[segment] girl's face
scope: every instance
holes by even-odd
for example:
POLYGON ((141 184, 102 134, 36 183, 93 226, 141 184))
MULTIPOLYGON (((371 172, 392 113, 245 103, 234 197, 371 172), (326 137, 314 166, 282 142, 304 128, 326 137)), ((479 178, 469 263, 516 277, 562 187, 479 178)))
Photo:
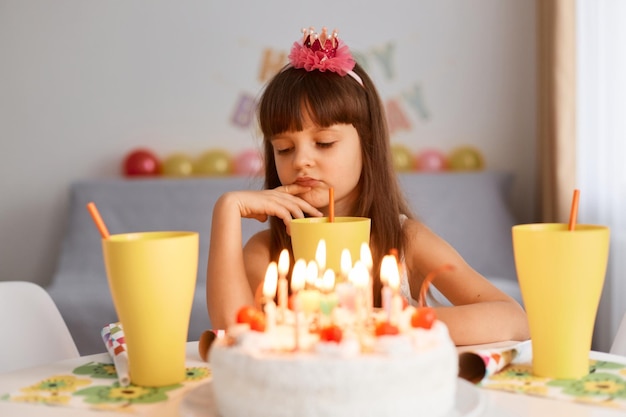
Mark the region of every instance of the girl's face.
POLYGON ((362 168, 362 160, 359 134, 352 124, 338 124, 323 128, 316 125, 307 117, 303 126, 303 130, 296 132, 285 132, 274 137, 271 141, 273 148, 277 172, 282 185, 297 184, 311 187, 311 190, 299 196, 328 216, 329 188, 334 187, 335 207, 335 215, 340 216, 346 216, 350 214, 359 193, 358 185, 362 168))

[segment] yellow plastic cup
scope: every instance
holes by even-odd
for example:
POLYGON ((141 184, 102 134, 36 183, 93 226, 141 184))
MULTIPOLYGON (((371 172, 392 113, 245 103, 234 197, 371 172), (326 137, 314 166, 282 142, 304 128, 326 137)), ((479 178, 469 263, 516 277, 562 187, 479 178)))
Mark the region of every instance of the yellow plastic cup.
POLYGON ((362 243, 369 244, 371 219, 362 217, 335 217, 333 222, 329 221, 328 217, 317 217, 313 218, 294 219, 290 222, 292 247, 295 259, 303 259, 308 262, 315 259, 318 244, 321 239, 325 239, 326 249, 326 267, 333 270, 337 274, 341 272, 341 253, 345 247, 350 251, 352 262, 360 258, 360 250, 362 243))
POLYGON ((197 232, 171 231, 116 234, 102 240, 105 267, 116 312, 123 327, 129 362, 129 375, 132 383, 139 386, 156 387, 181 383, 185 377, 186 344, 198 268, 199 236, 197 232))
POLYGON ((560 379, 577 379, 589 374, 589 357, 595 320, 604 282, 609 252, 609 228, 605 226, 579 224, 571 232, 566 224, 547 223, 517 225, 512 227, 513 248, 517 273, 524 304, 528 317, 533 354, 532 362, 533 372, 536 376, 560 379))

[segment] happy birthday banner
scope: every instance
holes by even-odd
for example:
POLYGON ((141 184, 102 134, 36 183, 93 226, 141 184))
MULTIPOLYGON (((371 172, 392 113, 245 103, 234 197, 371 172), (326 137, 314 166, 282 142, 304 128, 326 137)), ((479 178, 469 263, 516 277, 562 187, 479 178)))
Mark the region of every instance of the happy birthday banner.
MULTIPOLYGON (((447 152, 433 145, 416 150, 403 143, 402 137, 419 128, 418 123, 431 120, 431 112, 421 84, 405 77, 397 64, 402 62, 407 52, 400 47, 402 39, 396 41, 388 41, 364 50, 351 50, 353 58, 374 78, 383 102, 392 144, 392 157, 394 168, 399 172, 424 171, 430 172, 445 171, 473 171, 485 169, 485 160, 479 149, 470 145, 457 145, 447 152), (385 95, 386 87, 403 83, 397 92, 385 95)), ((181 152, 160 157, 150 149, 131 149, 124 158, 123 172, 125 176, 150 176, 187 177, 241 175, 252 177, 262 176, 263 170, 262 153, 257 149, 247 148, 234 154, 221 147, 208 149, 197 156, 181 152)), ((258 92, 234 90, 231 103, 232 109, 227 108, 226 123, 242 131, 250 132, 258 129, 256 115, 258 92)), ((268 81, 288 63, 288 51, 258 44, 252 46, 251 56, 258 56, 256 72, 252 71, 253 84, 259 87, 268 81)), ((261 133, 256 131, 253 136, 260 137, 261 133)), ((242 85, 240 77, 236 85, 242 85)), ((244 77, 251 77, 248 71, 244 77)))
MULTIPOLYGON (((411 119, 407 114, 405 107, 411 110, 422 120, 428 120, 430 115, 422 89, 418 83, 414 83, 411 87, 396 96, 388 97, 383 99, 388 121, 389 130, 391 135, 400 130, 411 131, 412 127, 411 119)), ((396 46, 394 42, 389 42, 379 47, 373 47, 364 52, 351 51, 355 59, 365 70, 369 71, 375 67, 380 70, 386 80, 393 80, 396 76, 395 60, 396 46)), ((265 83, 287 63, 287 52, 270 48, 264 48, 261 52, 259 68, 257 72, 257 78, 260 83, 265 83)), ((235 126, 246 129, 252 127, 255 120, 255 95, 247 92, 241 92, 235 103, 230 122, 235 126)))

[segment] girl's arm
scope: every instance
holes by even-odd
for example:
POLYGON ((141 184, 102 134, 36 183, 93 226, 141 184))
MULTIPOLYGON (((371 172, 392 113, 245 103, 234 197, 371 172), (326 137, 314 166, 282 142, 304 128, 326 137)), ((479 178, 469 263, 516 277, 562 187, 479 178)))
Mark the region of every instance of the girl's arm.
POLYGON ((529 338, 529 333, 526 314, 517 301, 497 288, 488 280, 472 268, 467 263, 453 247, 423 224, 413 220, 407 220, 404 227, 407 243, 405 250, 405 256, 413 298, 417 299, 422 282, 428 273, 448 264, 452 266, 452 270, 439 273, 435 278, 432 284, 452 303, 453 307, 437 307, 437 317, 447 324, 452 340, 458 345, 466 345, 488 343, 507 340, 525 340, 529 338))
POLYGON ((259 234, 251 239, 246 248, 244 257, 241 222, 243 218, 253 218, 264 222, 270 215, 280 217, 287 226, 292 218, 303 218, 305 212, 318 217, 323 214, 296 195, 308 191, 309 187, 293 185, 282 186, 273 190, 228 192, 220 197, 214 206, 207 269, 206 295, 208 312, 213 328, 224 329, 235 320, 237 310, 244 305, 252 305, 254 301, 254 292, 258 283, 262 281, 269 259, 269 234, 259 234))

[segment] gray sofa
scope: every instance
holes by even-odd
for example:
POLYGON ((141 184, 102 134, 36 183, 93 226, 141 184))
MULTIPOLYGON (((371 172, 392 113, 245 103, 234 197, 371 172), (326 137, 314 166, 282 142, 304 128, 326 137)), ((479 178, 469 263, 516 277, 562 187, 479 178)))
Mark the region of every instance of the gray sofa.
MULTIPOLYGON (((263 182, 257 178, 227 178, 155 179, 119 179, 82 181, 71 184, 66 230, 54 277, 47 289, 57 304, 73 335, 81 354, 89 354, 104 351, 99 332, 102 326, 117 320, 110 294, 103 262, 100 236, 86 208, 88 201, 94 201, 111 233, 158 230, 194 230, 200 233, 200 248, 197 284, 189 331, 189 340, 197 340, 201 332, 211 327, 206 308, 205 293, 205 275, 213 206, 218 197, 226 191, 240 189, 260 189, 263 182)), ((433 229, 450 242, 466 259, 471 265, 505 291, 520 300, 512 252, 511 227, 516 222, 508 206, 508 196, 513 178, 510 173, 483 171, 479 172, 412 173, 400 174, 401 184, 416 214, 433 229)), ((243 230, 244 240, 267 225, 253 220, 244 220, 243 230)))

